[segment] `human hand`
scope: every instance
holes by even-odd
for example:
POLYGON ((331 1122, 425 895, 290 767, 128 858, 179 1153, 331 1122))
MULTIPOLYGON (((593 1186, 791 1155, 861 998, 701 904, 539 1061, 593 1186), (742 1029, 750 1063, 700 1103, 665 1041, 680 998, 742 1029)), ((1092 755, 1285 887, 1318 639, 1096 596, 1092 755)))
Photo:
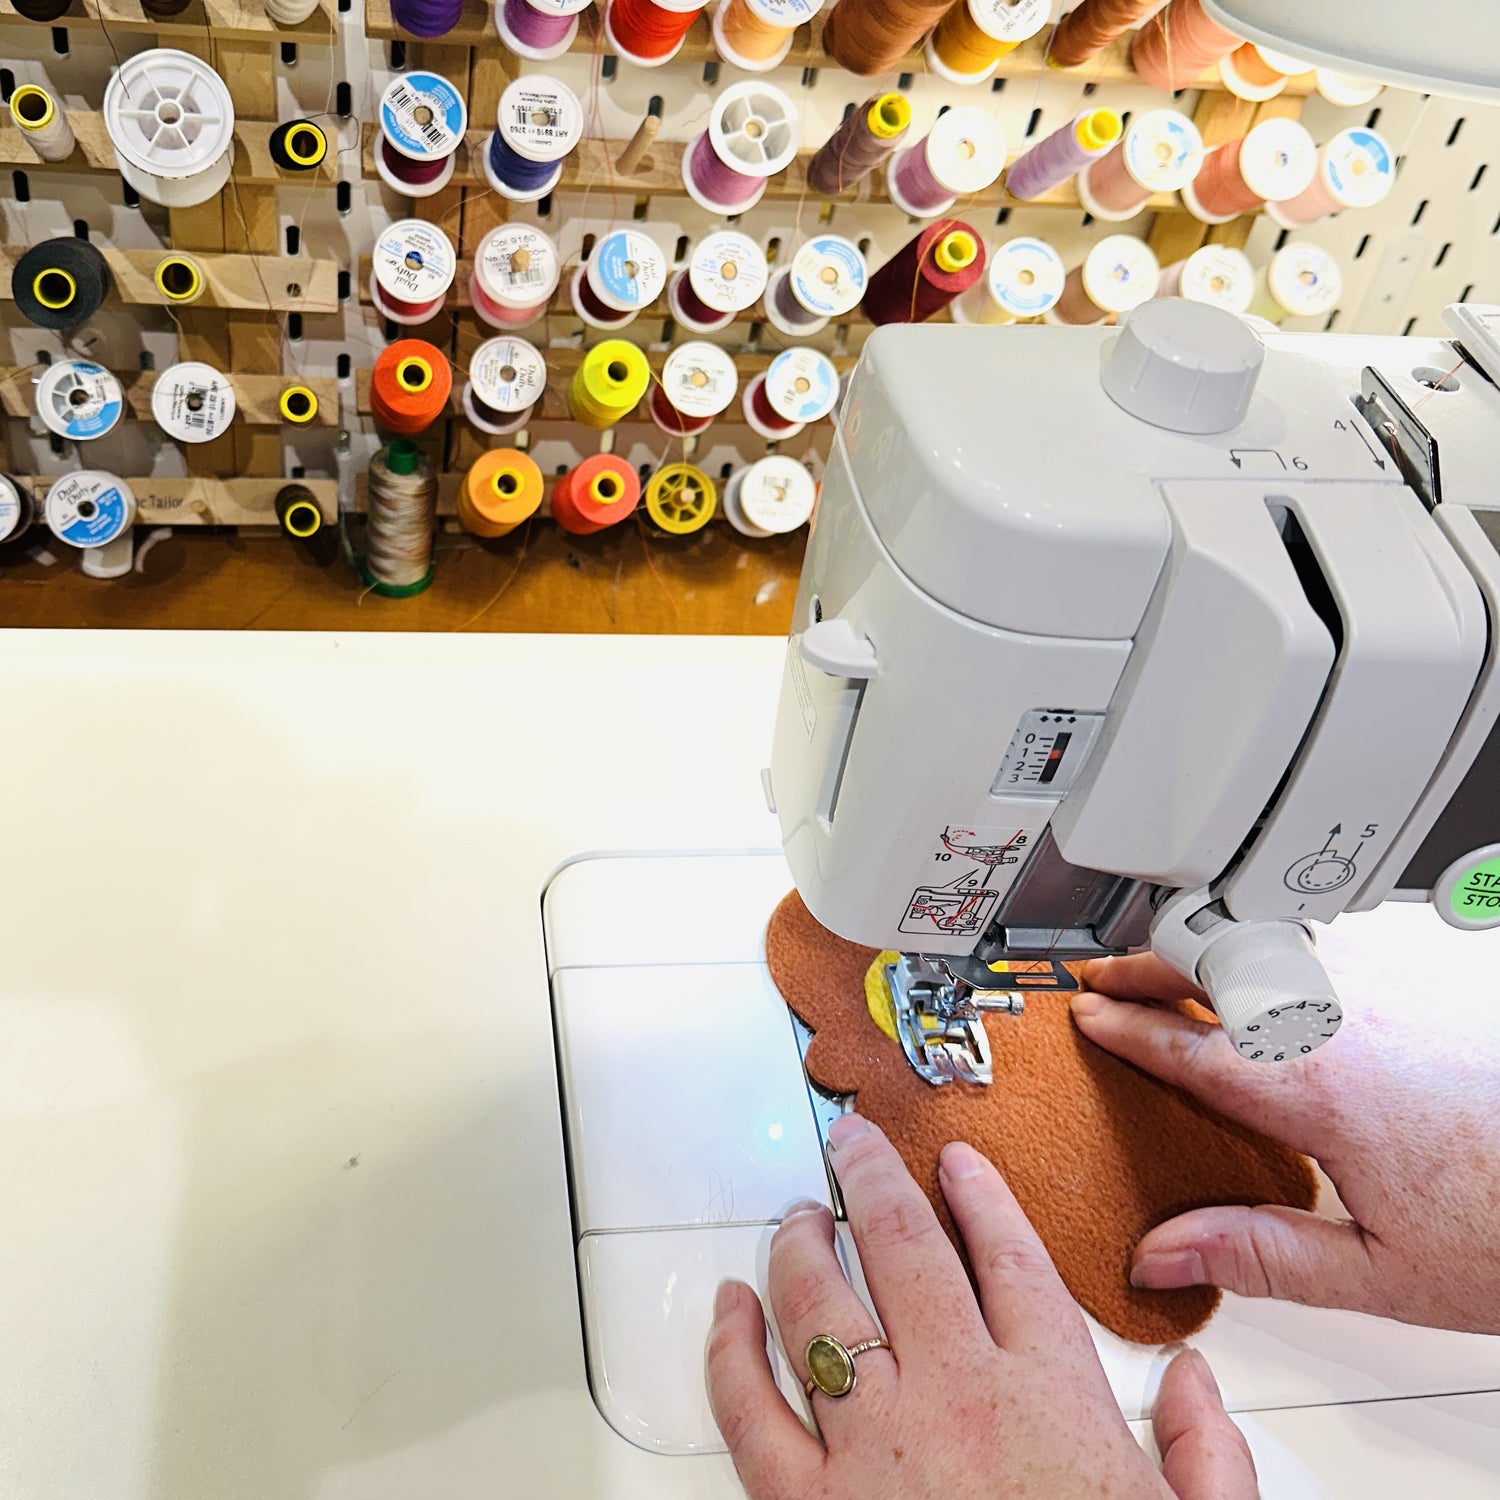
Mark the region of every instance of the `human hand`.
POLYGON ((1079 1028, 1091 1041, 1238 1122, 1316 1159, 1354 1220, 1337 1221, 1279 1206, 1205 1208, 1181 1215, 1149 1231, 1136 1248, 1131 1280, 1138 1286, 1160 1288, 1207 1284, 1247 1295, 1359 1310, 1427 1326, 1500 1333, 1500 1238, 1494 1230, 1494 1208, 1500 1189, 1500 1041, 1443 1026, 1433 997, 1408 1011, 1353 1008, 1333 1041, 1305 1058, 1281 1064, 1250 1064, 1238 1056, 1221 1027, 1158 1008, 1156 1002, 1203 996, 1161 960, 1145 955, 1090 962, 1072 1009, 1079 1028))
MULTIPOLYGON (((720 1287, 706 1364, 711 1407, 750 1500, 939 1500, 998 1500, 1006 1495, 1073 1496, 1108 1494, 1121 1500, 1253 1500, 1258 1491, 1248 1445, 1226 1414, 1206 1362, 1193 1350, 1178 1355, 1164 1375, 1153 1420, 1163 1468, 1158 1471, 1130 1434, 1105 1377, 1083 1319, 1026 1217, 994 1166, 965 1143, 950 1144, 940 1157, 940 1183, 973 1267, 978 1296, 929 1202, 879 1129, 853 1114, 833 1123, 828 1143, 865 1277, 890 1346, 857 1355, 855 1388, 840 1400, 815 1390, 812 1400, 822 1439, 808 1431, 777 1388, 767 1355, 765 1318, 754 1290, 731 1280, 720 1287)), ((805 1349, 816 1334, 831 1334, 847 1346, 878 1336, 876 1324, 842 1272, 834 1250, 834 1221, 826 1208, 808 1204, 792 1210, 772 1239, 768 1292, 781 1340, 799 1380, 807 1381, 805 1349)))

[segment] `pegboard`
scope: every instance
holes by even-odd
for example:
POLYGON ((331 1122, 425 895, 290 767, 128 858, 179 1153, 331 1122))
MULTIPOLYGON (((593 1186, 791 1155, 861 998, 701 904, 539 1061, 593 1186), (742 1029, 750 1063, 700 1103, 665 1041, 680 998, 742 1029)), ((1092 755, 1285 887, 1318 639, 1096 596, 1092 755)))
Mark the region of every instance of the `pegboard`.
MULTIPOLYGON (((533 222, 553 236, 568 267, 608 230, 629 224, 650 234, 675 269, 720 220, 694 204, 661 166, 704 128, 717 89, 747 76, 717 60, 701 20, 676 61, 646 70, 609 56, 592 10, 571 53, 547 63, 523 63, 502 49, 486 6, 469 0, 456 31, 433 43, 406 37, 393 25, 388 0, 327 0, 306 24, 278 30, 251 0, 195 0, 171 22, 151 22, 132 0, 79 0, 55 27, 23 21, 0 0, 4 42, 0 94, 29 81, 49 86, 72 112, 97 112, 116 61, 152 45, 180 47, 215 61, 235 95, 241 145, 221 206, 225 282, 235 285, 234 253, 257 252, 256 275, 274 310, 226 301, 182 312, 114 297, 84 329, 58 336, 24 323, 11 302, 0 303, 0 361, 14 372, 81 353, 142 385, 181 357, 205 358, 247 380, 299 376, 330 395, 318 422, 302 429, 278 424, 264 402, 241 400, 243 432, 211 454, 182 449, 146 420, 127 420, 83 451, 46 434, 11 381, 2 407, 8 471, 54 477, 86 465, 127 476, 144 499, 142 521, 269 525, 265 486, 230 494, 241 481, 279 475, 316 480, 329 508, 360 509, 363 471, 380 440, 367 410, 368 371, 391 334, 367 299, 365 270, 376 233, 395 218, 432 217, 460 250, 460 273, 437 335, 458 366, 490 331, 462 304, 468 264, 483 233, 503 220, 533 222), (503 85, 522 72, 544 72, 567 83, 585 104, 587 140, 558 189, 539 204, 506 204, 462 158, 455 185, 428 199, 408 200, 382 183, 371 158, 375 105, 391 76, 416 65, 447 75, 469 97, 471 141, 487 135, 503 85), (329 161, 306 176, 282 177, 264 153, 274 121, 314 116, 330 133, 329 161), (644 167, 622 174, 613 164, 647 114, 660 115, 660 132, 644 167)), ((1500 300, 1500 160, 1500 109, 1387 90, 1370 104, 1343 110, 1299 88, 1260 110, 1300 116, 1319 142, 1346 125, 1375 122, 1402 158, 1397 184, 1385 203, 1295 232, 1335 253, 1344 268, 1344 296, 1324 325, 1341 331, 1442 333, 1441 308, 1455 299, 1500 300)), ((889 86, 909 96, 916 140, 946 105, 977 104, 994 113, 1013 157, 1089 104, 1131 113, 1169 103, 1200 120, 1210 143, 1244 130, 1257 108, 1207 88, 1168 98, 1132 77, 1119 45, 1079 71, 1048 70, 1035 43, 1002 60, 997 78, 964 88, 927 72, 916 55, 908 72, 872 81, 844 73, 821 53, 814 22, 768 79, 794 101, 805 149, 822 144, 850 106, 889 86)), ((115 170, 96 118, 68 164, 39 163, 13 129, 0 130, 0 152, 13 187, 0 212, 12 260, 24 245, 74 232, 144 263, 173 246, 182 216, 135 197, 115 170)), ((732 408, 702 438, 685 443, 635 419, 604 435, 570 424, 553 402, 519 438, 491 439, 454 414, 426 439, 444 471, 444 509, 465 467, 487 446, 526 445, 550 475, 607 446, 643 470, 685 455, 720 479, 769 451, 732 408)), ((1092 222, 1066 188, 1039 205, 1008 202, 999 187, 955 209, 991 246, 1021 233, 1047 239, 1071 266, 1104 234, 1139 233, 1170 259, 1208 238, 1241 244, 1259 265, 1289 236, 1266 218, 1205 230, 1174 204, 1154 205, 1126 224, 1092 222)), ((831 203, 782 183, 733 223, 783 265, 808 233, 827 227, 861 245, 873 270, 902 247, 921 227, 876 193, 831 203)), ((730 349, 747 373, 793 342, 813 343, 848 368, 870 330, 857 311, 808 341, 785 338, 752 311, 709 339, 730 349)), ((567 307, 567 276, 546 320, 522 331, 559 368, 596 339, 567 307)), ((672 325, 661 302, 623 332, 655 356, 692 335, 672 325)), ((832 430, 824 421, 783 446, 819 473, 832 430)))

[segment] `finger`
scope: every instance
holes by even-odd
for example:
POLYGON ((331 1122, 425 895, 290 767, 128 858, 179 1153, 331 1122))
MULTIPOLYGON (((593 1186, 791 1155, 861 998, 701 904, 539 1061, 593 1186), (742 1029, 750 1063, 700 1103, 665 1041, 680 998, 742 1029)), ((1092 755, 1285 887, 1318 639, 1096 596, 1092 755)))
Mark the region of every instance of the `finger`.
POLYGON ((1316 1158, 1331 1146, 1339 1115, 1328 1107, 1319 1086, 1324 1065, 1318 1056, 1276 1065, 1252 1064, 1239 1056, 1221 1026, 1139 1004, 1114 1000, 1093 992, 1075 996, 1071 1011, 1080 1030, 1089 1040, 1165 1082, 1182 1088, 1213 1110, 1316 1158))
POLYGON ((932 1344, 935 1320, 942 1319, 945 1342, 989 1337, 960 1259, 929 1202, 884 1134, 859 1115, 845 1114, 833 1122, 828 1133, 830 1160, 840 1185, 864 1276, 878 1313, 896 1350, 919 1349, 932 1344))
POLYGON ((705 1360, 710 1407, 750 1500, 794 1500, 811 1493, 825 1457, 824 1450, 791 1409, 775 1381, 766 1349, 766 1325, 758 1296, 746 1285, 728 1280, 720 1286, 705 1360))
POLYGON ((1268 1297, 1313 1305, 1378 1311, 1379 1279, 1372 1261, 1370 1240, 1358 1226, 1278 1205, 1208 1208, 1184 1214, 1150 1230, 1137 1245, 1131 1273, 1132 1284, 1151 1289, 1211 1284, 1250 1297, 1268 1297))
MULTIPOLYGON (((770 1304, 788 1358, 800 1382, 808 1381, 807 1346, 816 1335, 830 1335, 848 1347, 881 1336, 876 1322, 847 1279, 835 1253, 833 1216, 825 1207, 810 1205, 787 1216, 772 1239, 768 1277, 770 1304)), ((856 1356, 856 1388, 849 1398, 816 1398, 816 1414, 826 1437, 836 1436, 843 1416, 864 1409, 861 1399, 872 1389, 889 1388, 896 1370, 893 1354, 883 1350, 872 1350, 856 1356)))
POLYGON ((1205 992, 1154 953, 1147 952, 1133 955, 1090 960, 1080 967, 1080 980, 1086 987, 1118 1000, 1145 1001, 1175 1001, 1187 997, 1206 1003, 1205 992))
POLYGON ((1220 1391, 1207 1362, 1197 1350, 1188 1349, 1179 1354, 1166 1369, 1152 1416, 1153 1431, 1161 1460, 1162 1475, 1179 1500, 1258 1500, 1259 1490, 1253 1457, 1243 1434, 1224 1410, 1220 1391))
POLYGON ((968 1143, 954 1142, 945 1147, 940 1159, 940 1181, 948 1206, 962 1235, 979 1292, 981 1310, 990 1333, 997 1343, 1018 1353, 1062 1344, 1098 1363, 1081 1314, 1032 1225, 995 1166, 968 1143))

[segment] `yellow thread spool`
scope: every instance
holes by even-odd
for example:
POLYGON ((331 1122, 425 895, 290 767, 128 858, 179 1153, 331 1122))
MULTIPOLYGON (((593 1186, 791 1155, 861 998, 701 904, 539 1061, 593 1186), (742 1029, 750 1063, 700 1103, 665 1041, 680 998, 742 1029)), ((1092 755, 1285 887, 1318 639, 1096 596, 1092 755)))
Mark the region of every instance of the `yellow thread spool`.
POLYGON ((693 465, 678 463, 664 466, 653 474, 646 487, 645 497, 648 514, 656 525, 670 535, 685 535, 695 532, 708 524, 715 512, 717 502, 716 487, 707 474, 693 465))
POLYGON ((1122 118, 1116 111, 1106 108, 1099 108, 1081 115, 1075 125, 1075 139, 1084 150, 1097 153, 1115 144, 1123 133, 1124 124, 1122 118))
POLYGON ((504 537, 536 512, 542 500, 544 485, 540 469, 530 456, 513 449, 496 449, 483 454, 467 472, 458 494, 457 513, 461 524, 473 534, 489 538, 504 537))
POLYGON ((283 420, 296 425, 304 425, 314 420, 318 411, 318 403, 315 393, 308 387, 301 385, 292 385, 282 391, 278 401, 278 408, 283 420))
POLYGON ((57 112, 55 103, 47 91, 35 85, 26 84, 15 89, 10 98, 10 111, 17 126, 24 131, 39 131, 45 129, 56 117, 57 112))
POLYGON ((398 364, 395 373, 395 379, 401 390, 410 394, 418 394, 432 384, 433 372, 431 365, 424 359, 413 356, 403 360, 398 364))
POLYGON ((975 21, 970 0, 961 0, 946 12, 932 36, 932 46, 943 64, 956 74, 971 77, 985 74, 1003 57, 1019 45, 1018 41, 1000 40, 988 34, 975 21))
POLYGON ((624 340, 610 339, 602 342, 586 352, 568 387, 567 402, 570 414, 575 421, 599 430, 613 426, 631 413, 645 394, 650 382, 650 369, 644 353, 635 345, 624 340))
POLYGON ((286 134, 283 145, 287 155, 297 166, 305 168, 315 166, 322 161, 327 151, 327 140, 322 130, 316 126, 306 122, 300 122, 292 127, 286 134))
POLYGON ((886 140, 896 138, 910 126, 912 115, 910 103, 904 95, 896 92, 890 92, 879 96, 873 101, 866 115, 867 124, 872 135, 879 139, 886 140))
POLYGON ((960 230, 955 230, 942 237, 934 250, 934 261, 940 270, 949 273, 958 272, 972 264, 978 253, 978 244, 972 235, 960 230))
POLYGON ((163 258, 157 265, 153 274, 153 281, 161 295, 169 302, 182 303, 195 299, 203 288, 202 272, 195 262, 186 256, 172 255, 163 258))
POLYGON ((33 281, 32 291, 37 301, 44 307, 54 312, 69 307, 75 299, 78 291, 77 284, 73 276, 59 267, 50 267, 40 272, 33 281))

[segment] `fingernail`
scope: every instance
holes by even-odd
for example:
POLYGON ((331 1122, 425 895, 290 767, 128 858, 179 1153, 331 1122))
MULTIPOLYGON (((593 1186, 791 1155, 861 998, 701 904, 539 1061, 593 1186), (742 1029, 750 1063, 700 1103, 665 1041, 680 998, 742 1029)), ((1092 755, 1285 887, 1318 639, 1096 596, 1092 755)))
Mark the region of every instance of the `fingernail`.
POLYGON ((717 1321, 728 1315, 737 1304, 739 1292, 739 1284, 733 1280, 728 1279, 721 1281, 717 1289, 714 1304, 714 1316, 717 1321))
POLYGON ((986 1160, 978 1151, 966 1142, 954 1141, 945 1146, 940 1157, 940 1169, 950 1180, 961 1181, 976 1177, 985 1169, 986 1160))
POLYGON ((782 1214, 781 1223, 785 1224, 795 1218, 811 1213, 819 1213, 824 1211, 824 1206, 815 1200, 805 1199, 794 1203, 782 1214))
POLYGON ((1203 1392, 1217 1403, 1222 1403, 1222 1398, 1220 1388, 1206 1359, 1197 1349, 1188 1349, 1183 1357, 1190 1373, 1203 1392))
POLYGON ((869 1123, 856 1113, 844 1113, 833 1121, 829 1127, 827 1136, 830 1147, 836 1150, 851 1143, 869 1132, 869 1123))
POLYGON ((1146 1289, 1170 1289, 1205 1284, 1207 1279, 1200 1254, 1191 1248, 1186 1250, 1151 1252, 1136 1258, 1130 1273, 1130 1282, 1134 1287, 1146 1289))
POLYGON ((1106 1003, 1106 998, 1102 995, 1092 991, 1085 990, 1075 994, 1071 1001, 1071 1010, 1074 1016, 1086 1018, 1100 1014, 1106 1003))

